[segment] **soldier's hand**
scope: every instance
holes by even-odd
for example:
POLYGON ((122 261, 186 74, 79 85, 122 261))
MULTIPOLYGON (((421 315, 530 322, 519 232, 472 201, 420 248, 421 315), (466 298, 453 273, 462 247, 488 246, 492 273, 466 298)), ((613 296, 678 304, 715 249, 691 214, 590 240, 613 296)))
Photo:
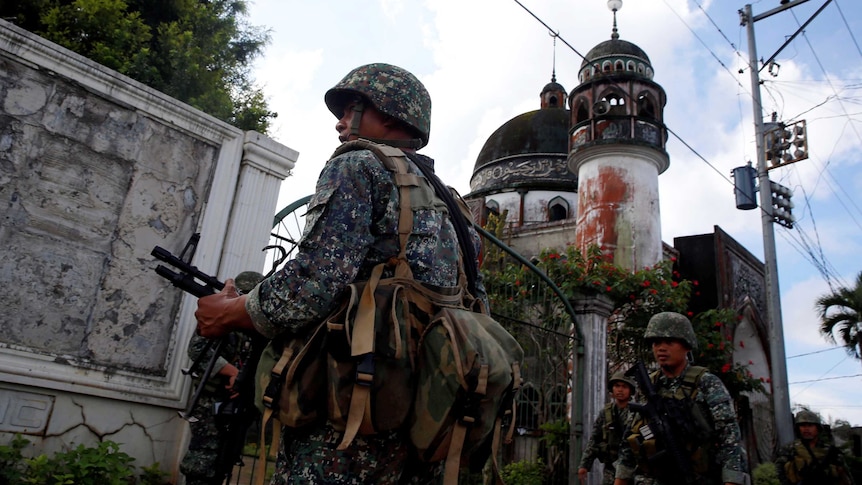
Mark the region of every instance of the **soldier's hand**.
POLYGON ((254 330, 251 320, 245 309, 246 296, 240 296, 237 291, 233 279, 227 279, 223 290, 216 294, 200 298, 195 316, 198 323, 197 328, 198 335, 208 338, 215 338, 223 336, 234 330, 254 330))
POLYGON ((230 398, 232 399, 236 398, 239 394, 233 390, 234 388, 239 371, 234 365, 230 364, 226 364, 219 370, 218 374, 228 377, 228 382, 225 386, 226 390, 230 392, 230 398))
POLYGON ((586 482, 588 471, 586 468, 579 468, 578 471, 578 477, 581 484, 583 484, 586 482))

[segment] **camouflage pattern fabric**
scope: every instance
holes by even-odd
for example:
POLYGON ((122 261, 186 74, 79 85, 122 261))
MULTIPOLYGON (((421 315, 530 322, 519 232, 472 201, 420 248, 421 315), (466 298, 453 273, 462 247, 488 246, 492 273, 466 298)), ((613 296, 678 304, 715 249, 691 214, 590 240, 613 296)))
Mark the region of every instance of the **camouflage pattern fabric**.
MULTIPOLYGON (((228 383, 226 378, 214 374, 230 361, 234 362, 241 337, 235 333, 228 336, 213 369, 213 375, 208 381, 192 414, 198 421, 190 424, 191 436, 188 449, 180 465, 180 471, 185 475, 187 485, 210 485, 221 483, 215 476, 222 434, 216 425, 214 411, 215 403, 225 400, 229 397, 224 385, 228 383)), ((209 340, 194 334, 189 344, 188 355, 192 362, 202 354, 209 340)), ((215 342, 202 358, 198 369, 202 374, 215 350, 215 342)), ((195 379, 193 386, 197 386, 199 381, 195 379)))
POLYGON ((679 313, 673 312, 661 312, 652 316, 644 333, 644 338, 648 343, 651 339, 672 338, 682 340, 692 349, 697 349, 697 339, 690 321, 687 317, 679 313))
POLYGON ((597 459, 604 464, 602 485, 612 485, 615 477, 615 470, 614 463, 618 457, 620 445, 622 444, 624 431, 630 426, 633 414, 628 407, 620 408, 613 402, 607 404, 597 417, 593 425, 590 437, 585 446, 578 468, 583 468, 591 471, 593 462, 597 459), (610 409, 612 418, 610 422, 606 419, 607 409, 610 409))
POLYGON ((358 67, 351 71, 337 84, 325 94, 325 103, 336 118, 341 118, 345 106, 358 94, 367 98, 376 109, 405 123, 417 130, 422 138, 422 147, 428 143, 431 117, 431 99, 424 85, 411 73, 399 67, 381 63, 376 63, 358 67))
MULTIPOLYGON (((246 307, 257 330, 269 338, 306 331, 337 308, 342 293, 351 282, 367 280, 373 267, 398 254, 400 250, 397 229, 399 192, 391 174, 370 150, 357 150, 340 155, 328 161, 322 171, 306 215, 306 224, 296 257, 249 293, 246 307)), ((357 436, 347 451, 335 451, 342 435, 325 422, 300 430, 283 430, 291 437, 281 451, 273 484, 303 483, 307 484, 398 483, 409 451, 407 439, 396 432, 367 437, 357 436)), ((439 286, 456 286, 458 281, 458 241, 452 222, 440 212, 418 208, 414 213, 414 226, 407 245, 407 257, 415 280, 439 286)), ((478 281, 479 297, 485 298, 483 285, 478 281)), ((478 255, 480 248, 479 236, 473 233, 478 255)), ((410 161, 410 172, 422 174, 410 161)), ((434 165, 432 159, 423 157, 430 167, 434 165)), ((428 476, 413 482, 420 483, 428 476)))
MULTIPOLYGON (((730 395, 718 377, 706 371, 699 380, 697 385, 698 391, 694 396, 694 404, 706 411, 712 427, 712 443, 697 443, 712 451, 708 459, 715 472, 708 475, 696 477, 699 485, 710 485, 724 483, 743 484, 747 472, 744 460, 744 451, 741 444, 741 435, 736 414, 730 395)), ((638 469, 637 457, 630 446, 621 446, 619 458, 616 463, 616 478, 631 480, 638 469)), ((683 384, 684 370, 679 377, 669 378, 660 373, 655 384, 661 394, 675 394, 683 384)), ((646 485, 669 485, 645 473, 637 482, 646 485)))
POLYGON ((821 429, 821 437, 813 444, 809 444, 810 452, 799 438, 781 449, 775 463, 777 475, 781 485, 819 484, 850 485, 854 484, 843 454, 827 437, 823 436, 823 432, 821 429))
POLYGON ((217 465, 221 435, 215 423, 213 412, 214 406, 217 401, 212 394, 202 395, 197 406, 191 414, 199 420, 194 423, 190 423, 191 433, 191 439, 187 451, 180 464, 180 470, 185 476, 187 485, 216 485, 221 482, 215 475, 217 465))
MULTIPOLYGON (((314 195, 309 203, 305 228, 296 257, 249 293, 246 307, 257 330, 266 337, 273 338, 286 332, 301 333, 336 309, 340 296, 351 282, 367 280, 373 267, 400 253, 397 229, 399 195, 390 173, 369 150, 359 150, 346 153, 330 160, 321 172, 314 195)), ((407 255, 415 280, 439 286, 456 286, 458 281, 458 240, 451 221, 436 211, 419 209, 414 212, 414 227, 408 242, 407 255)), ((479 236, 473 233, 478 255, 481 250, 479 236)), ((478 298, 485 298, 484 290, 480 280, 478 298)), ((422 174, 411 161, 411 172, 422 174)), ((432 167, 433 160, 423 157, 432 167)))

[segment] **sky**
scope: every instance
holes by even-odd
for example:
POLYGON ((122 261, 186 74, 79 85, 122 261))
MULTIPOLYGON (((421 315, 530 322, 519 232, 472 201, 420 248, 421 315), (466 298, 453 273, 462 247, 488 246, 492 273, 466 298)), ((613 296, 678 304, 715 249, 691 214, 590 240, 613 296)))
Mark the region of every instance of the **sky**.
MULTIPOLYGON (((430 91, 433 107, 430 143, 422 152, 434 158, 440 178, 466 195, 473 167, 483 144, 496 129, 515 116, 539 108, 539 92, 555 72, 557 81, 570 91, 577 86, 577 71, 590 48, 610 38, 613 18, 605 0, 373 0, 345 1, 249 0, 248 23, 270 30, 271 42, 254 65, 254 75, 272 110, 279 113, 269 135, 300 153, 294 172, 282 185, 279 208, 311 193, 320 170, 338 143, 334 118, 323 102, 323 94, 353 68, 373 61, 394 64, 413 72, 430 91)), ((809 159, 770 171, 770 179, 793 189, 795 228, 774 227, 791 405, 807 405, 830 421, 840 419, 862 426, 862 364, 820 335, 814 301, 834 288, 851 285, 862 268, 862 61, 862 3, 855 0, 797 0, 795 7, 754 23, 758 58, 774 57, 780 67, 760 70, 762 106, 766 122, 774 111, 779 122, 807 121, 809 159), (822 7, 822 11, 779 53, 781 46, 822 7)), ((654 80, 668 93, 664 116, 669 135, 670 168, 659 177, 662 239, 672 245, 675 237, 712 233, 717 225, 762 261, 765 250, 759 210, 742 211, 735 208, 731 170, 756 159, 748 39, 738 13, 746 4, 741 0, 624 0, 616 18, 621 39, 635 43, 648 54, 655 72, 654 80)), ((752 1, 754 16, 779 6, 779 0, 752 1)))

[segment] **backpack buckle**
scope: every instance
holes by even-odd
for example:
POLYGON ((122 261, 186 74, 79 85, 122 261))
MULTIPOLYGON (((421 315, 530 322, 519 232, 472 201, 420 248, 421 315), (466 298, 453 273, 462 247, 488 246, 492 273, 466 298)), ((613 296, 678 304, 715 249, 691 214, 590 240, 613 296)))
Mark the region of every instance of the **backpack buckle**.
POLYGON ((359 358, 357 365, 355 376, 355 383, 358 385, 367 386, 371 386, 373 382, 375 367, 373 359, 373 353, 366 353, 359 358))

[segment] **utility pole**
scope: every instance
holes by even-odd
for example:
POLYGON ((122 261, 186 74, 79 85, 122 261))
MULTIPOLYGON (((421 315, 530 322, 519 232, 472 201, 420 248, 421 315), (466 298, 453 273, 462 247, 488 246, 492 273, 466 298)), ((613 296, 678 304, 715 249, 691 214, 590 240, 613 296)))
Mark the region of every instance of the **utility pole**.
MULTIPOLYGON (((749 3, 740 12, 741 22, 747 29, 749 57, 749 70, 751 78, 757 159, 757 172, 759 185, 764 251, 769 344, 771 359, 771 378, 773 411, 775 418, 777 444, 779 447, 794 441, 793 420, 789 400, 787 372, 776 255, 772 204, 767 202, 771 200, 771 186, 767 170, 764 147, 764 126, 760 90, 759 67, 755 39, 754 22, 766 17, 754 17, 749 3)), ((786 4, 773 11, 788 8, 793 5, 786 4)))

